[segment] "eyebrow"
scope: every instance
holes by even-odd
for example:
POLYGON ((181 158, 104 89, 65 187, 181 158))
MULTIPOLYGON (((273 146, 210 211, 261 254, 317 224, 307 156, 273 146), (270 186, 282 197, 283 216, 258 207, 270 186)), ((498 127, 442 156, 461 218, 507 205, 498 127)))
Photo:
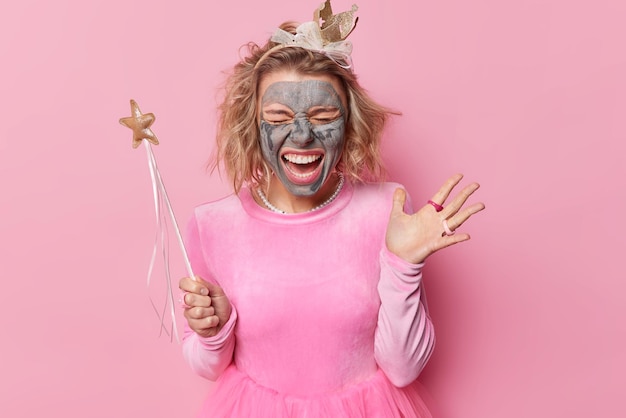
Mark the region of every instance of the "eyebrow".
POLYGON ((284 109, 262 109, 263 114, 274 115, 285 115, 289 116, 293 115, 293 112, 288 111, 284 109))

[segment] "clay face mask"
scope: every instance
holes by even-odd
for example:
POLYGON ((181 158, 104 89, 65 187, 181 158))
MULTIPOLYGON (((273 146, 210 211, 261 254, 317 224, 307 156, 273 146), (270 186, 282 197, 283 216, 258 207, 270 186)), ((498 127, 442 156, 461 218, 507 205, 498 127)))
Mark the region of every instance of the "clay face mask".
POLYGON ((286 189, 292 194, 298 196, 313 196, 326 181, 340 158, 344 146, 345 112, 339 95, 330 82, 319 80, 304 80, 302 81, 281 81, 271 84, 264 93, 261 102, 260 144, 264 157, 286 189))

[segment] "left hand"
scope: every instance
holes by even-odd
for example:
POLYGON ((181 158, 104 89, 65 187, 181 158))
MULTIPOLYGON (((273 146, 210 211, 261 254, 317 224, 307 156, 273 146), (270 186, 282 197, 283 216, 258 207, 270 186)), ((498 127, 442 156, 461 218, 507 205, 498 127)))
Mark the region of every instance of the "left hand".
MULTIPOLYGON (((430 255, 441 249, 470 239, 470 235, 465 232, 447 236, 443 224, 446 220, 451 231, 455 231, 459 227, 473 215, 486 207, 483 203, 477 203, 465 208, 463 206, 467 200, 479 187, 479 183, 472 183, 464 188, 452 201, 438 213, 432 204, 427 204, 414 214, 410 215, 404 212, 403 208, 406 200, 406 192, 402 189, 397 189, 393 196, 393 204, 386 234, 386 243, 389 250, 406 261, 413 263, 421 263, 430 255)), ((463 177, 460 173, 449 178, 439 190, 430 200, 442 206, 455 187, 463 177)))

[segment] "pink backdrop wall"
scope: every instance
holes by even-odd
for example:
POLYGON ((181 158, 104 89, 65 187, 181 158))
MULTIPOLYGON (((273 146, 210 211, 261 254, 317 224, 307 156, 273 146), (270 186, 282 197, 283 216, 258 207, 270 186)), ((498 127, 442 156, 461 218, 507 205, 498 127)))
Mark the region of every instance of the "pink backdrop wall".
MULTIPOLYGON (((459 171, 480 182, 487 211, 467 226, 474 239, 469 243, 433 256, 426 270, 430 309, 438 331, 438 346, 421 379, 439 407, 441 418, 625 416, 625 276, 619 262, 626 247, 624 177, 626 94, 626 3, 620 0, 449 1, 445 2, 361 0, 359 26, 353 35, 355 67, 365 85, 378 100, 403 112, 387 130, 385 151, 392 178, 405 184, 416 202, 424 202, 447 176, 459 171)), ((157 336, 159 327, 148 301, 145 277, 154 232, 151 193, 144 151, 132 151, 130 132, 116 121, 129 113, 128 100, 135 97, 143 111, 157 114, 155 131, 163 143, 155 151, 178 217, 184 221, 195 204, 226 194, 229 185, 206 173, 203 165, 212 149, 215 121, 215 96, 222 70, 235 63, 238 47, 249 40, 261 41, 284 19, 308 19, 317 2, 257 1, 204 2, 198 1, 4 1, 0 15, 0 263, 3 279, 0 308, 0 417, 191 417, 210 384, 190 372, 182 360, 179 346, 157 336)), ((349 0, 334 0, 335 11, 350 7, 349 0)), ((185 273, 176 260, 176 276, 185 273)))

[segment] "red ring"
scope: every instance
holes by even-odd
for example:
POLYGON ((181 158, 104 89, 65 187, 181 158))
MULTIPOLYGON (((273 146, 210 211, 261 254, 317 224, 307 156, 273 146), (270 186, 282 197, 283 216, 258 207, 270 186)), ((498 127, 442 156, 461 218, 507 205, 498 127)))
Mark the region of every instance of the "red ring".
POLYGON ((435 208, 436 212, 440 212, 445 208, 442 205, 438 204, 435 202, 429 199, 427 203, 432 205, 435 208))

